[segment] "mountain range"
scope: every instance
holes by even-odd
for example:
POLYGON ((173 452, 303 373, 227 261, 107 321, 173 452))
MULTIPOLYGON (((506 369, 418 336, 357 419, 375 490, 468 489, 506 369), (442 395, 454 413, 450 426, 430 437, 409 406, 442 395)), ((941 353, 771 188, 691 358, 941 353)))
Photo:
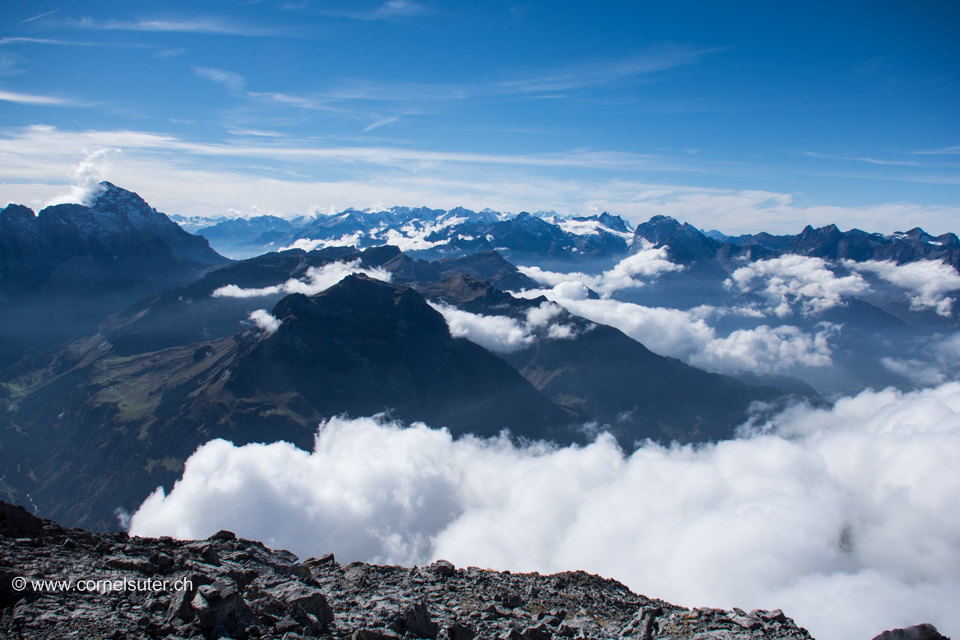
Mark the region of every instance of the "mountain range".
POLYGON ((221 257, 203 237, 191 235, 135 194, 106 183, 91 205, 56 205, 38 213, 13 204, 0 212, 4 358, 0 363, 0 494, 68 524, 108 530, 118 527, 115 511, 135 509, 158 485, 170 490, 195 448, 216 437, 243 443, 287 441, 309 450, 319 423, 334 416, 372 416, 490 438, 506 430, 515 438, 586 444, 602 430, 613 434, 627 452, 642 440, 687 443, 733 438, 739 425, 794 402, 823 403, 822 390, 882 382, 898 374, 895 366, 920 367, 919 348, 957 322, 949 307, 950 281, 916 305, 884 272, 867 272, 872 290, 857 270, 910 266, 954 269, 958 258, 956 235, 933 238, 918 230, 889 236, 808 228, 796 236, 720 236, 659 215, 635 228, 609 213, 586 217, 400 208, 377 212, 348 211, 295 224, 264 218, 219 222, 211 236, 240 244, 271 234, 295 247, 236 261, 221 257), (696 331, 715 353, 747 357, 772 335, 782 341, 774 360, 808 348, 818 358, 833 357, 831 367, 780 370, 743 367, 723 376, 644 345, 623 315, 669 319, 663 331, 696 331), (744 281, 774 267, 775 294, 744 281), (564 282, 578 290, 573 299, 562 296, 564 282), (895 364, 876 366, 882 355, 895 364))

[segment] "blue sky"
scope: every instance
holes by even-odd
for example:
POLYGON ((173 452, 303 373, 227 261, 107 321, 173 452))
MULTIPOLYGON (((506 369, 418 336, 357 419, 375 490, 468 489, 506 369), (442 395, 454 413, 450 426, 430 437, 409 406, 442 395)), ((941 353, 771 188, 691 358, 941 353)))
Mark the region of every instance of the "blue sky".
POLYGON ((637 222, 660 212, 725 232, 755 231, 796 232, 807 222, 888 232, 919 225, 934 233, 960 230, 960 8, 955 2, 852 3, 558 2, 328 2, 309 0, 242 2, 5 2, 0 9, 0 198, 38 207, 82 191, 85 181, 104 178, 135 191, 166 213, 210 215, 264 212, 292 215, 333 208, 405 205, 556 211, 572 215, 607 209, 637 222))

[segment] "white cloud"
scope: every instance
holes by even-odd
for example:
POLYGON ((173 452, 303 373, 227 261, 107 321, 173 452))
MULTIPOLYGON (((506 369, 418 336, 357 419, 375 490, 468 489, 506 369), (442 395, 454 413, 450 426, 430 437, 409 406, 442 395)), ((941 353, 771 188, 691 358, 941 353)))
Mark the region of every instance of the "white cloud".
POLYGON ((800 303, 804 315, 816 314, 844 303, 843 296, 854 296, 870 291, 869 286, 858 273, 838 278, 823 258, 816 258, 789 254, 768 260, 760 260, 739 268, 732 274, 731 279, 742 292, 754 292, 766 299, 770 310, 780 317, 785 317, 793 314, 792 303, 800 303))
POLYGON ((535 336, 529 333, 526 327, 514 319, 506 316, 488 316, 466 312, 445 304, 431 302, 430 305, 444 316, 453 337, 464 337, 490 351, 497 353, 508 353, 524 349, 535 342, 535 336))
POLYGON ((265 335, 270 335, 276 332, 282 323, 282 321, 273 316, 264 309, 259 309, 249 313, 249 319, 254 322, 257 327, 264 331, 265 335))
POLYGON ((690 354, 689 361, 693 365, 712 370, 729 371, 745 370, 760 372, 786 371, 796 367, 824 367, 832 364, 829 338, 839 332, 839 327, 825 322, 820 331, 812 335, 805 333, 795 326, 772 327, 764 325, 751 329, 738 330, 723 338, 715 338, 707 342, 701 352, 690 354))
POLYGON ((299 293, 309 296, 315 295, 333 286, 349 275, 360 273, 382 281, 389 282, 391 277, 390 273, 380 268, 369 269, 360 267, 361 261, 357 260, 348 263, 340 262, 327 264, 320 267, 309 267, 306 274, 306 280, 290 279, 281 284, 263 288, 251 289, 245 289, 233 284, 223 286, 212 292, 211 297, 246 298, 252 298, 280 294, 290 294, 299 293))
POLYGON ((845 261, 846 266, 852 269, 874 273, 888 282, 912 291, 916 294, 911 297, 911 308, 915 309, 931 308, 944 317, 951 317, 954 298, 945 297, 946 293, 960 290, 960 275, 952 265, 945 264, 941 258, 937 260, 922 260, 899 265, 891 261, 867 261, 863 262, 845 261))
POLYGON ((638 275, 653 280, 662 273, 681 271, 686 267, 671 262, 668 257, 666 246, 656 248, 647 240, 641 238, 641 248, 635 253, 622 260, 610 270, 604 271, 600 276, 592 276, 579 272, 562 273, 546 271, 538 267, 517 267, 521 272, 538 282, 552 286, 567 282, 572 283, 581 283, 606 297, 617 290, 644 286, 644 282, 634 277, 638 275))
POLYGON ((99 183, 104 179, 112 166, 108 155, 113 152, 120 153, 119 149, 100 149, 88 154, 84 160, 80 162, 72 173, 72 184, 68 191, 59 194, 46 202, 43 206, 50 206, 58 204, 71 203, 83 204, 88 206, 92 204, 104 189, 99 183))
POLYGON ((821 640, 871 637, 886 629, 928 621, 948 635, 960 635, 960 512, 954 507, 960 488, 960 382, 918 392, 870 391, 838 401, 830 411, 797 406, 752 431, 748 438, 708 445, 663 448, 648 442, 628 457, 606 435, 584 448, 517 447, 504 440, 451 439, 450 433, 416 424, 406 430, 371 419, 331 420, 322 427, 313 453, 283 443, 236 446, 218 439, 203 446, 185 464, 184 475, 167 497, 160 488, 133 514, 131 534, 201 539, 222 528, 309 556, 333 551, 342 563, 357 560, 421 565, 441 556, 457 564, 546 573, 579 568, 623 581, 635 591, 687 606, 782 608, 821 640))
MULTIPOLYGON (((722 338, 706 320, 725 311, 706 305, 689 310, 652 307, 610 299, 588 299, 586 287, 582 283, 563 281, 552 289, 530 291, 514 294, 530 298, 542 295, 566 308, 572 314, 619 329, 657 354, 678 358, 696 366, 714 371, 734 372, 748 370, 760 373, 785 373, 799 367, 820 367, 832 364, 829 340, 841 327, 826 324, 815 334, 811 335, 794 326, 771 327, 766 325, 736 331, 722 338)), ((740 310, 741 315, 752 315, 749 309, 740 310)))
POLYGON ((428 302, 432 307, 443 315, 451 334, 455 337, 463 337, 495 353, 508 353, 521 350, 536 342, 538 332, 550 339, 571 339, 576 337, 578 331, 574 326, 554 323, 553 319, 563 312, 563 308, 550 302, 543 302, 538 306, 526 311, 526 321, 522 322, 508 316, 476 314, 461 310, 444 303, 428 302))

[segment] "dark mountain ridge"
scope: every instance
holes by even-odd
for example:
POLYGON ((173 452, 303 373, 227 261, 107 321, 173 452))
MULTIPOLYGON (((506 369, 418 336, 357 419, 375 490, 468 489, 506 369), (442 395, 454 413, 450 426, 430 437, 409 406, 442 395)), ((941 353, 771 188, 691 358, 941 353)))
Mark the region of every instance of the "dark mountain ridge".
POLYGON ((272 311, 281 324, 274 333, 250 329, 219 340, 132 356, 119 356, 100 335, 78 341, 45 362, 24 363, 3 386, 5 410, 0 416, 3 444, 0 465, 6 471, 1 488, 9 498, 22 502, 27 494, 42 513, 97 529, 116 528, 115 508, 135 509, 159 484, 170 488, 180 476, 183 462, 204 442, 220 437, 236 443, 287 441, 309 451, 319 422, 344 413, 357 417, 384 413, 403 422, 423 421, 433 427, 448 427, 455 436, 470 432, 489 437, 509 428, 516 436, 570 443, 579 437, 571 427, 584 418, 547 400, 508 363, 465 339, 452 337, 443 318, 411 288, 350 275, 338 284, 312 297, 296 294, 283 298, 272 311))
MULTIPOLYGON (((619 330, 609 326, 596 324, 560 310, 553 322, 571 328, 576 337, 553 339, 542 335, 530 346, 502 356, 543 394, 554 402, 589 417, 598 427, 615 435, 626 451, 633 450, 635 443, 648 439, 665 442, 709 441, 732 438, 736 427, 749 419, 752 402, 780 404, 790 399, 783 390, 760 384, 749 386, 733 378, 696 369, 676 359, 657 355, 619 330)), ((436 283, 422 283, 416 288, 428 299, 445 302, 472 313, 487 315, 504 315, 523 321, 529 311, 547 302, 546 298, 518 299, 477 278, 461 274, 436 283)), ((809 396, 816 401, 814 392, 809 396)))
POLYGON ((637 227, 637 234, 659 246, 677 243, 679 238, 689 238, 695 233, 701 236, 697 241, 702 248, 698 255, 723 256, 722 262, 729 263, 729 257, 739 257, 744 250, 759 250, 752 259, 790 254, 837 260, 847 259, 861 262, 871 260, 883 261, 888 260, 900 264, 921 260, 942 260, 960 270, 960 240, 953 232, 934 237, 917 227, 905 232, 896 232, 892 234, 869 233, 855 228, 844 232, 833 224, 818 228, 807 225, 799 234, 776 236, 764 232, 733 237, 716 232, 705 234, 686 224, 682 225, 668 216, 655 216, 650 222, 637 227), (651 233, 650 228, 656 229, 657 233, 651 233), (724 245, 730 245, 724 252, 724 245))
POLYGON ((390 272, 392 282, 403 284, 437 281, 454 273, 465 273, 486 279, 505 288, 537 288, 537 283, 523 274, 496 252, 487 252, 456 259, 446 259, 430 263, 410 258, 393 245, 383 245, 360 251, 352 247, 333 247, 307 252, 297 249, 267 254, 235 263, 210 272, 189 285, 172 289, 138 302, 102 322, 99 330, 114 346, 118 353, 131 354, 226 337, 236 332, 252 311, 273 306, 286 294, 281 292, 248 298, 212 297, 215 290, 228 285, 249 289, 272 287, 293 279, 306 280, 310 270, 337 262, 348 263, 359 261, 359 268, 380 268, 390 272))

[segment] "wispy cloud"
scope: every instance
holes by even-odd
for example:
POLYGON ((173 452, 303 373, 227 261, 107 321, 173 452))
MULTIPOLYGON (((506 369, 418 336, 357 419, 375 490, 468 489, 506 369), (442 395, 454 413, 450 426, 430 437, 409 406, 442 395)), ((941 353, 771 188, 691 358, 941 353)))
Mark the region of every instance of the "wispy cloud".
POLYGON ((910 153, 921 155, 953 154, 960 154, 960 145, 956 145, 954 146, 946 147, 941 149, 925 150, 918 150, 910 153))
POLYGON ((229 90, 234 93, 239 93, 245 85, 245 80, 243 76, 234 72, 214 68, 194 67, 193 69, 196 74, 204 78, 223 85, 229 90))
POLYGON ((175 57, 181 55, 186 51, 182 48, 174 48, 172 49, 166 49, 158 51, 152 55, 153 57, 161 59, 175 57))
POLYGON ((150 46, 142 43, 125 43, 103 42, 90 42, 24 37, 7 37, 5 38, 0 38, 0 45, 25 44, 44 44, 60 46, 112 47, 139 48, 151 48, 150 46))
POLYGON ((363 129, 363 132, 367 132, 382 126, 395 122, 399 119, 397 116, 391 116, 389 117, 381 118, 363 129))
POLYGON ((145 31, 218 34, 231 35, 260 36, 271 35, 272 31, 262 28, 255 28, 237 24, 216 17, 181 20, 162 20, 164 19, 133 21, 99 21, 89 17, 85 17, 80 20, 69 23, 74 27, 86 29, 130 31, 145 31))
POLYGON ((641 55, 552 69, 528 72, 518 77, 491 82, 433 83, 374 82, 362 80, 352 80, 311 94, 297 94, 274 92, 248 92, 250 97, 280 104, 290 108, 338 112, 351 118, 366 118, 374 114, 359 114, 357 110, 370 109, 379 114, 367 131, 392 122, 402 116, 437 112, 454 102, 488 99, 551 99, 568 97, 573 93, 605 90, 619 85, 650 80, 656 73, 681 66, 694 64, 703 56, 721 49, 695 49, 676 46, 654 51, 641 55))
POLYGON ((0 91, 0 101, 12 102, 20 104, 33 105, 66 106, 77 106, 77 103, 71 99, 58 97, 2 91, 0 91))
POLYGON ((920 166, 920 162, 912 161, 884 160, 868 157, 840 155, 827 154, 812 152, 809 151, 804 153, 805 156, 814 158, 825 159, 862 162, 879 165, 904 166, 920 166))
POLYGON ((59 11, 59 8, 39 14, 27 19, 20 22, 20 24, 25 24, 42 18, 50 15, 59 11))
POLYGON ((243 136, 268 137, 285 137, 285 134, 279 132, 248 129, 235 129, 228 129, 228 133, 232 135, 243 136))
POLYGON ((426 9, 423 5, 407 0, 389 0, 372 12, 345 14, 349 17, 364 20, 393 20, 410 17, 426 13, 426 9))
POLYGON ((642 77, 683 66, 695 64, 705 55, 724 50, 720 48, 696 49, 681 47, 671 47, 615 60, 608 60, 562 68, 523 78, 495 83, 488 87, 493 91, 507 94, 550 93, 612 84, 627 81, 636 81, 642 77))

